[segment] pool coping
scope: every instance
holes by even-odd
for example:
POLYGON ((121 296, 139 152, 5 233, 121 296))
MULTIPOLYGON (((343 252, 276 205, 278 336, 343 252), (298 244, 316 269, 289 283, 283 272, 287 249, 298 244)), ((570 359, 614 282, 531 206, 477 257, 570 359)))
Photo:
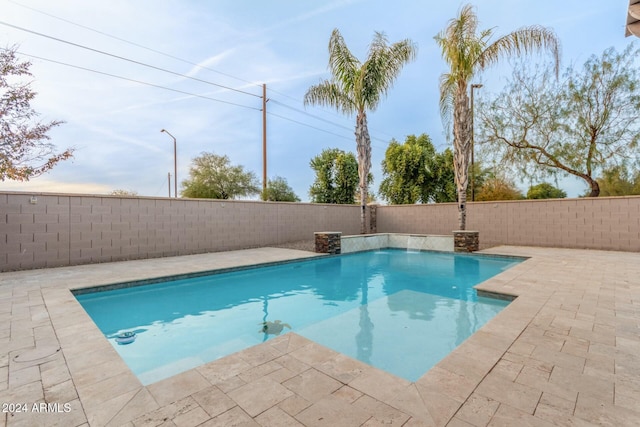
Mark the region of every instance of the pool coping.
MULTIPOLYGON (((340 257, 347 257, 367 252, 390 251, 401 253, 406 253, 408 249, 393 247, 388 247, 351 252, 344 254, 321 254, 325 256, 299 258, 241 266, 221 268, 212 270, 206 270, 169 276, 162 276, 146 279, 106 284, 102 285, 68 289, 75 297, 116 290, 126 289, 200 277, 213 276, 229 273, 247 271, 278 266, 313 262, 317 260, 340 257)), ((483 254, 461 253, 428 249, 411 250, 411 252, 445 254, 452 257, 475 258, 500 259, 521 263, 528 257, 483 254)), ((503 301, 513 301, 516 296, 480 290, 476 289, 477 284, 471 287, 476 291, 478 296, 503 301)), ((140 380, 147 386, 161 380, 156 380, 150 383, 140 380)), ((515 264, 504 269, 514 268, 515 264)), ((421 372, 426 373, 426 369, 421 372)), ((115 338, 112 336, 106 338, 115 338)), ((78 300, 81 305, 82 301, 78 300)))
MULTIPOLYGON (((229 267, 185 273, 167 276, 160 276, 144 279, 140 279, 122 282, 118 282, 96 285, 68 288, 74 296, 82 295, 113 290, 123 289, 160 283, 168 281, 181 280, 206 276, 242 271, 246 271, 261 268, 304 262, 308 262, 316 258, 338 257, 365 252, 381 250, 393 250, 402 251, 402 248, 394 247, 383 247, 385 248, 367 249, 339 254, 334 254, 316 253, 317 256, 311 256, 286 260, 276 261, 229 267)), ((450 254, 457 256, 488 257, 497 258, 503 258, 524 261, 529 257, 522 257, 496 254, 498 255, 478 253, 457 253, 449 251, 443 251, 431 249, 411 249, 411 251, 450 254)), ((503 295, 486 291, 481 291, 483 295, 491 298, 511 300, 515 299, 515 296, 506 294, 503 295)))
MULTIPOLYGON (((57 400, 71 405, 71 412, 57 415, 68 425, 132 425, 168 413, 170 419, 198 414, 202 422, 244 417, 264 425, 267 419, 293 420, 310 426, 317 411, 329 413, 358 406, 363 422, 381 419, 379 408, 385 408, 387 419, 401 420, 403 425, 443 425, 454 420, 460 424, 477 422, 479 414, 490 420, 571 420, 594 421, 612 419, 638 423, 640 414, 628 401, 640 393, 635 385, 618 399, 592 385, 601 377, 610 378, 592 364, 585 374, 588 363, 611 356, 611 341, 602 333, 616 317, 598 321, 595 314, 580 313, 580 306, 571 303, 572 288, 577 288, 576 298, 590 289, 570 276, 563 276, 571 286, 565 290, 559 278, 568 265, 573 275, 579 275, 589 256, 609 259, 616 269, 607 270, 613 278, 623 268, 627 277, 639 277, 629 263, 640 261, 640 254, 510 247, 500 247, 482 253, 527 255, 529 259, 476 286, 479 291, 518 296, 515 300, 414 384, 336 353, 292 333, 150 385, 143 387, 70 293, 82 272, 91 272, 102 284, 114 270, 124 276, 144 275, 161 267, 152 260, 1 274, 5 285, 0 286, 0 302, 11 298, 11 337, 3 338, 7 343, 6 365, 7 379, 4 392, 0 377, 0 400, 26 399, 32 402, 57 400), (554 382, 552 373, 570 370, 573 362, 590 382, 586 388, 554 382), (63 353, 19 365, 14 359, 18 354, 57 344, 63 353), (294 382, 311 386, 320 382, 340 386, 314 400, 294 382), (231 406, 217 414, 205 400, 212 392, 231 406), (232 364, 245 366, 246 370, 228 378, 222 378, 232 364), (265 403, 261 399, 267 389, 283 399, 265 403), (18 338, 18 323, 37 325, 18 338), (570 351, 554 350, 558 340, 571 344, 570 351), (595 351, 579 352, 584 340, 593 344, 595 351), (562 414, 562 404, 573 401, 573 410, 562 414), (126 263, 137 271, 118 271, 126 263), (276 370, 254 378, 268 366, 276 370)), ((625 319, 639 328, 638 282, 596 283, 586 275, 582 280, 599 289, 615 286, 619 293, 628 292, 625 319)), ((624 357, 640 348, 640 340, 625 333, 619 339, 624 357)), ((0 418, 0 426, 48 415, 32 413, 0 418)), ((317 255, 301 251, 285 250, 279 254, 285 257, 312 257, 317 255)), ((174 269, 184 261, 184 257, 176 257, 166 268, 174 269)), ((234 255, 252 257, 250 251, 234 251, 234 255)))

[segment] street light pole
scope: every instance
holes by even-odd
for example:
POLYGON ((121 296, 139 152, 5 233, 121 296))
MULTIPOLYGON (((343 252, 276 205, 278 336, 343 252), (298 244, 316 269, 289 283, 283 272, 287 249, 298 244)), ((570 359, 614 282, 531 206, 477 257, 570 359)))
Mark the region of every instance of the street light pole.
POLYGON ((484 86, 481 84, 472 84, 471 87, 470 103, 471 115, 471 185, 472 201, 475 201, 475 189, 474 180, 475 176, 474 161, 474 103, 474 89, 479 89, 484 86))
POLYGON ((174 197, 176 198, 178 197, 177 192, 177 144, 176 139, 171 133, 164 129, 160 131, 166 133, 173 139, 174 145, 174 197))

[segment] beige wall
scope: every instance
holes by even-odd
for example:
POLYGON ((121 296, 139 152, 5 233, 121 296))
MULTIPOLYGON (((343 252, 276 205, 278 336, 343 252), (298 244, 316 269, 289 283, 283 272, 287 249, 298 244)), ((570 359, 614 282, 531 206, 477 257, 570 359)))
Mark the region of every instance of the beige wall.
MULTIPOLYGON (((477 202, 468 204, 467 229, 480 231, 481 248, 500 244, 633 251, 640 251, 640 196, 629 197, 614 197, 544 200, 507 201, 503 202, 477 202)), ((432 234, 448 234, 457 228, 457 204, 432 204, 423 205, 379 206, 377 214, 377 231, 382 233, 386 232, 432 234)))
POLYGON ((189 254, 273 245, 300 240, 311 240, 315 231, 338 230, 346 234, 357 234, 359 230, 359 211, 357 206, 245 201, 196 200, 160 198, 132 198, 109 196, 94 196, 23 193, 0 193, 0 271, 189 254), (35 204, 30 203, 33 196, 38 200, 35 204))
MULTIPOLYGON (((341 231, 344 235, 359 234, 359 206, 335 205, 156 198, 138 198, 27 193, 0 193, 0 271, 189 254, 273 245, 294 241, 312 239, 315 231, 341 231), (30 203, 33 196, 38 203, 30 203)), ((480 231, 481 248, 499 244, 640 251, 640 196, 611 198, 469 203, 467 229, 480 231)), ((457 209, 455 204, 379 206, 377 210, 377 232, 382 233, 403 233, 447 235, 457 228, 457 209)))

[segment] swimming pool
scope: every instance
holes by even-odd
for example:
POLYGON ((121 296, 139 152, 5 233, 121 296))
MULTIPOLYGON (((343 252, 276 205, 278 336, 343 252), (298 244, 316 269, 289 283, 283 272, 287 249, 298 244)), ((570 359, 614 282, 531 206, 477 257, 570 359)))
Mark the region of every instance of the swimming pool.
POLYGON ((390 249, 358 253, 167 281, 141 286, 78 294, 76 298, 143 384, 149 384, 257 344, 290 330, 337 351, 409 380, 414 381, 507 305, 506 301, 478 297, 473 286, 518 263, 523 259, 434 252, 417 252, 390 249), (129 344, 119 344, 115 341, 122 332, 136 332, 135 340, 129 344))

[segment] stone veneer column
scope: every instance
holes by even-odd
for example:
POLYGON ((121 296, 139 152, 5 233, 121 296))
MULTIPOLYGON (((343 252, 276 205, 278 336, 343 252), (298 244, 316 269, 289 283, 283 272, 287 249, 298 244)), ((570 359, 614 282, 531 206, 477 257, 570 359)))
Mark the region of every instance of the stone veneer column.
POLYGON ((315 232, 315 253, 341 254, 341 232, 315 232))
POLYGON ((453 231, 454 237, 454 252, 473 252, 479 250, 479 231, 456 230, 453 231))
POLYGON ((370 215, 370 222, 369 226, 370 230, 369 232, 372 234, 376 234, 377 232, 377 209, 378 205, 374 204, 371 204, 367 207, 369 207, 370 215))

